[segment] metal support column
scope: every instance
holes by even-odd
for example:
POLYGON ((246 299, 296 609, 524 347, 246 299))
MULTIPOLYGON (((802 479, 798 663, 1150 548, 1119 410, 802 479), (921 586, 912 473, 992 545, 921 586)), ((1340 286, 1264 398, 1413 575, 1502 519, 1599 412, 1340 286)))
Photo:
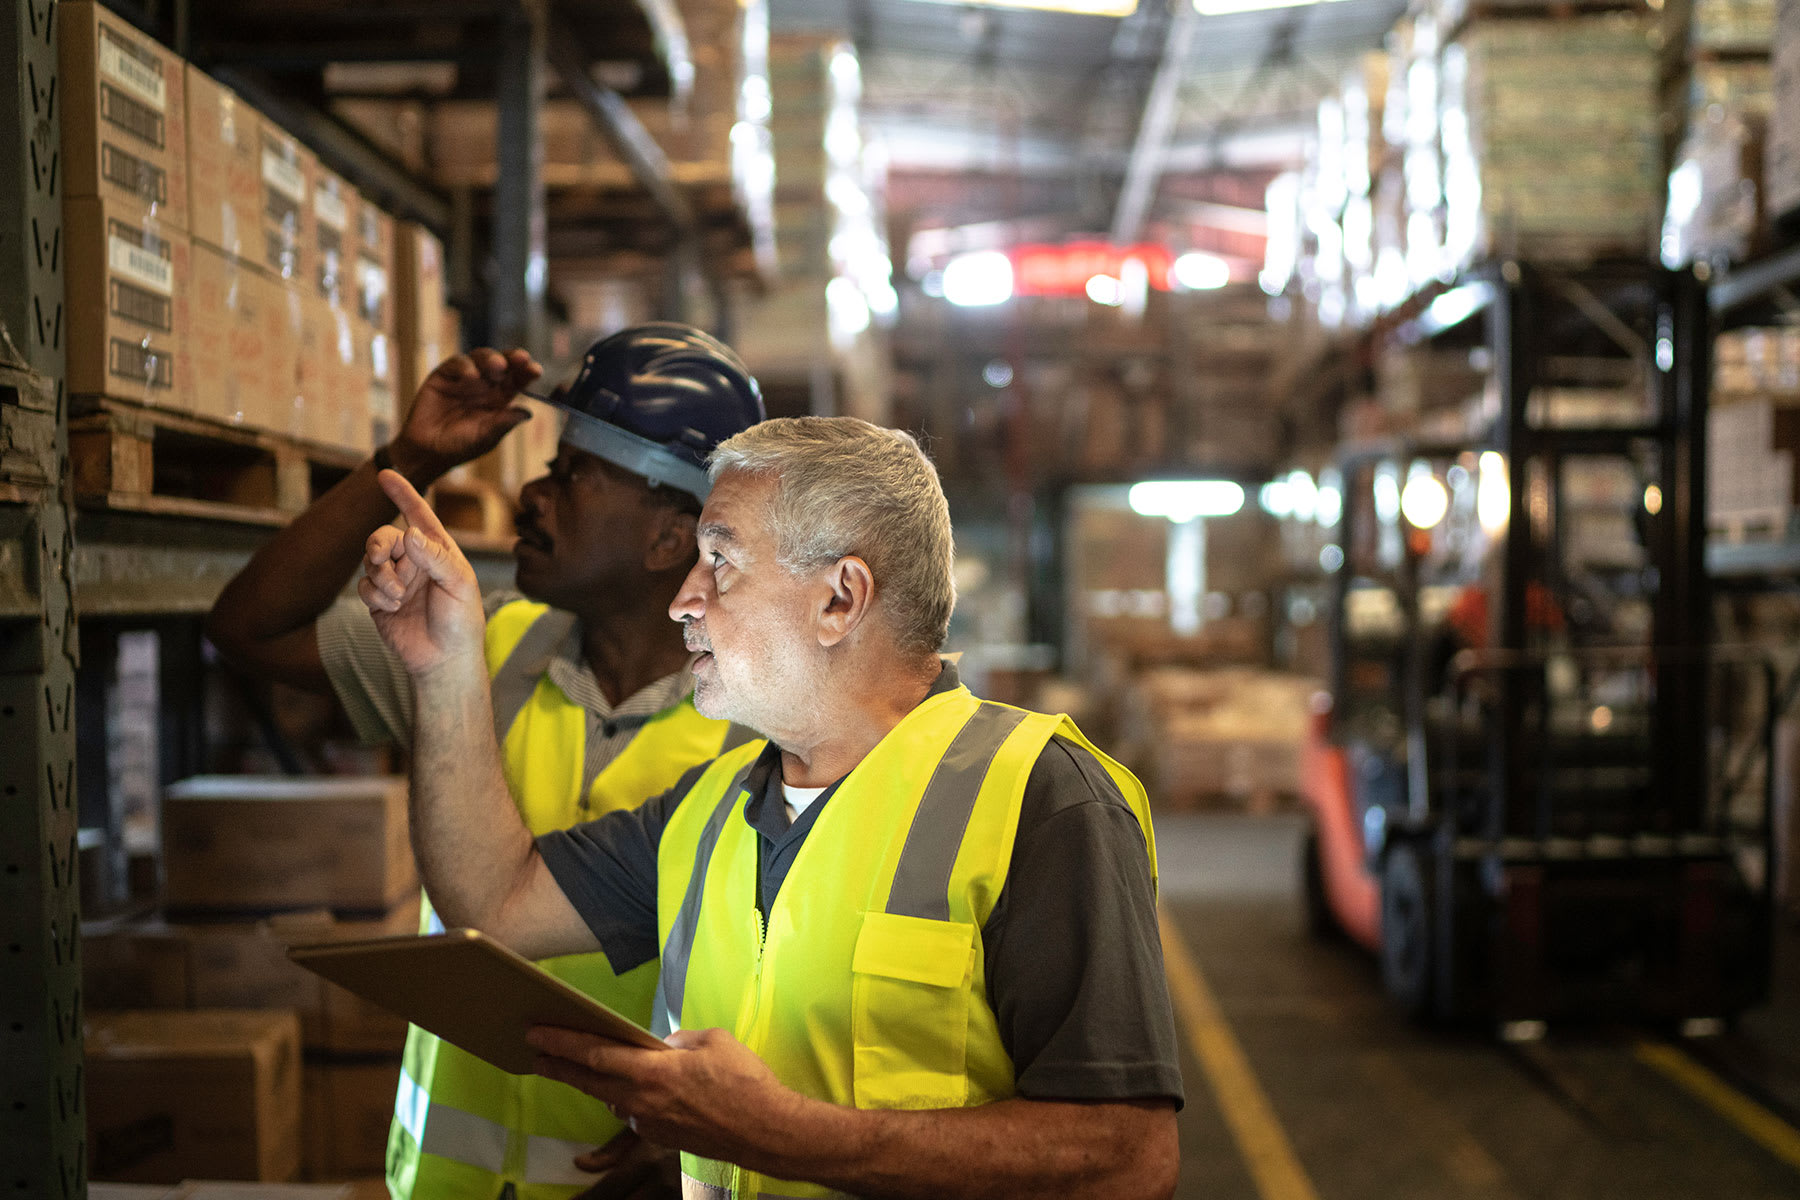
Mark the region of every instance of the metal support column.
POLYGON ((13 81, 0 104, 0 373, 0 429, 8 459, 42 484, 17 491, 25 501, 4 515, 16 541, 5 568, 20 572, 19 591, 35 600, 35 613, 0 623, 0 891, 0 1156, 0 1193, 70 1200, 86 1196, 74 734, 77 643, 72 588, 72 526, 66 481, 67 423, 62 384, 64 366, 60 127, 55 0, 22 0, 0 26, 13 81))
POLYGON ((497 155, 498 173, 494 196, 493 239, 496 267, 489 333, 500 347, 524 346, 541 359, 548 351, 545 309, 547 272, 544 152, 541 117, 546 92, 547 6, 543 0, 520 0, 505 22, 499 54, 497 155))

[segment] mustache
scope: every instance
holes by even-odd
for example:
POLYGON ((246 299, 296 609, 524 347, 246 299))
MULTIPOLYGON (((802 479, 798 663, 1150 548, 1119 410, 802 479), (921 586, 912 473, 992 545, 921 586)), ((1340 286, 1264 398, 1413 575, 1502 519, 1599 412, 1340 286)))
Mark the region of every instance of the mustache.
POLYGON ((541 548, 548 548, 551 540, 536 520, 528 511, 521 509, 515 513, 514 522, 516 536, 541 548))
POLYGON ((703 626, 698 618, 682 618, 682 623, 684 645, 688 651, 711 653, 710 641, 706 638, 703 626))

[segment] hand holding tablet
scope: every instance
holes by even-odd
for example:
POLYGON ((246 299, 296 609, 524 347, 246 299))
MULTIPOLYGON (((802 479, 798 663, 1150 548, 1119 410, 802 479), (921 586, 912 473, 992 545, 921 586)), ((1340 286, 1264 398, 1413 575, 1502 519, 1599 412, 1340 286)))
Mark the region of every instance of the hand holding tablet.
POLYGON ((583 993, 476 930, 460 928, 429 936, 405 936, 291 947, 291 960, 513 1075, 533 1074, 539 1055, 526 1041, 526 1032, 534 1025, 557 1026, 611 1039, 644 1049, 666 1049, 667 1045, 648 1030, 583 993))

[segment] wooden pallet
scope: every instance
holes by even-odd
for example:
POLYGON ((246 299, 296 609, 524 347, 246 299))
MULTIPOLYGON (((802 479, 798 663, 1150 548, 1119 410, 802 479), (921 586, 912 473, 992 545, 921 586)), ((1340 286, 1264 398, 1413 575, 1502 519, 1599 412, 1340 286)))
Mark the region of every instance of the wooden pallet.
POLYGON ((97 397, 76 397, 71 400, 70 467, 76 499, 86 506, 270 525, 282 525, 360 463, 362 454, 222 424, 198 417, 97 397))

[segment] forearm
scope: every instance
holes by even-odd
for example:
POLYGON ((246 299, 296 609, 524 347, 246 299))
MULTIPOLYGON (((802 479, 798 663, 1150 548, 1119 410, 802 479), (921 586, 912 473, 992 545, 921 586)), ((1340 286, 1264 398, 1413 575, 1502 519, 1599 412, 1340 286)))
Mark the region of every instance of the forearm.
POLYGON ((425 888, 445 925, 476 927, 512 945, 517 940, 506 927, 507 904, 537 861, 533 841, 515 807, 506 784, 495 739, 488 681, 479 654, 454 659, 430 674, 414 678, 415 720, 410 805, 412 842, 425 888))
MULTIPOLYGON (((376 482, 377 468, 366 461, 280 530, 254 556, 221 593, 207 621, 208 636, 226 656, 240 665, 279 675, 316 675, 312 678, 286 678, 288 682, 324 686, 322 674, 316 674, 316 645, 310 655, 278 644, 310 628, 339 595, 359 563, 369 530, 392 520, 397 510, 376 482)), ((398 441, 391 450, 397 468, 422 489, 435 479, 442 469, 398 441)))
POLYGON ((1066 1103, 1014 1099, 971 1108, 917 1111, 861 1111, 805 1098, 798 1103, 789 1129, 763 1162, 744 1164, 776 1177, 815 1182, 874 1200, 930 1200, 950 1194, 980 1200, 1056 1195, 1081 1196, 1088 1200, 1162 1200, 1175 1189, 1178 1152, 1173 1106, 1170 1102, 1066 1103))

